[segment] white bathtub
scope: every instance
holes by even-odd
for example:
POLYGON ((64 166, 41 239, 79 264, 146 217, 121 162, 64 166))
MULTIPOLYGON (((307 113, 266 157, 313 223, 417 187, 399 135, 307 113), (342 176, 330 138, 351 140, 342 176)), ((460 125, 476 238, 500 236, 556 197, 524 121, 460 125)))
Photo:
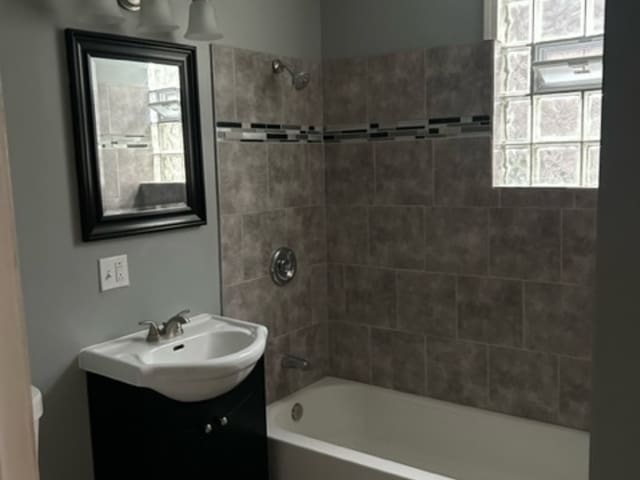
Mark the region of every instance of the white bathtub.
POLYGON ((375 387, 332 378, 327 378, 268 407, 268 429, 272 480, 390 480, 394 479, 433 480, 588 480, 589 437, 586 433, 375 387), (292 418, 292 408, 297 402, 303 406, 304 414, 297 423, 292 418))

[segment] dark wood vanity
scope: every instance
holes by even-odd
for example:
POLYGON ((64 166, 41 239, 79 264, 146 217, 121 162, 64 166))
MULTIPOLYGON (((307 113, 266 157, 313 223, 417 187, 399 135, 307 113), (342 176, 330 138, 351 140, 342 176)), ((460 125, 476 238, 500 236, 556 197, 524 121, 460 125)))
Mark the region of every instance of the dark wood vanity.
POLYGON ((95 479, 100 480, 130 479, 135 480, 211 480, 219 479, 268 480, 266 421, 266 406, 264 376, 264 359, 261 359, 247 378, 230 392, 208 401, 189 403, 174 401, 150 389, 135 387, 92 373, 87 374, 95 479))

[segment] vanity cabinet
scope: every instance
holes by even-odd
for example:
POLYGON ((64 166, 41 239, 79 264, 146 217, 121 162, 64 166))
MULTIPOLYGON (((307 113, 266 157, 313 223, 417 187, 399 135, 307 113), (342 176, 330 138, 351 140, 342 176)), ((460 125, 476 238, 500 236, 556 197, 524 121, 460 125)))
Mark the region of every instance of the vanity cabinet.
POLYGON ((92 373, 87 374, 95 480, 131 479, 136 480, 217 480, 236 479, 267 480, 266 404, 264 382, 264 360, 261 359, 247 378, 232 391, 212 400, 193 403, 177 402, 146 388, 135 387, 92 373))

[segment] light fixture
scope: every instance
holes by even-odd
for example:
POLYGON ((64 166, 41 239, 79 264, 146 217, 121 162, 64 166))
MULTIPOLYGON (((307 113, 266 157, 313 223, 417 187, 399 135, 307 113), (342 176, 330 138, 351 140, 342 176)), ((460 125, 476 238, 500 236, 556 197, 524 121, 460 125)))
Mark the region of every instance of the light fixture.
POLYGON ((213 41, 222 39, 224 34, 218 29, 214 6, 211 0, 193 0, 190 7, 189 27, 184 37, 191 40, 208 41, 213 41))
POLYGON ((80 15, 80 21, 84 23, 106 25, 116 25, 121 23, 124 21, 124 17, 118 6, 118 4, 112 0, 86 0, 85 5, 80 15))
POLYGON ((141 6, 141 0, 118 0, 118 4, 123 8, 129 11, 131 11, 136 12, 140 10, 141 6))
POLYGON ((169 33, 179 28, 179 26, 174 20, 173 14, 168 0, 141 0, 140 21, 138 26, 138 30, 144 33, 169 33))

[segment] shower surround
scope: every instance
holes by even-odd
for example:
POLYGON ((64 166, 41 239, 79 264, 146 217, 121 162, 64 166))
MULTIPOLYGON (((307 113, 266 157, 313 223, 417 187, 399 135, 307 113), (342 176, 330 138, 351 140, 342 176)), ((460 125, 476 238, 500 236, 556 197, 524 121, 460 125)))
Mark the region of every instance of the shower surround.
POLYGON ((276 56, 214 46, 223 249, 224 305, 226 315, 262 322, 271 328, 271 340, 267 354, 269 399, 276 400, 326 375, 330 375, 463 404, 582 429, 589 429, 593 282, 595 259, 596 191, 492 188, 490 123, 493 101, 493 44, 482 43, 397 53, 377 57, 336 59, 302 65, 312 73, 310 87, 300 92, 271 72, 270 63, 276 56), (278 288, 267 278, 270 251, 287 243, 300 254, 301 276, 291 287, 278 288), (278 359, 286 352, 309 358, 315 368, 309 372, 281 371, 278 359), (323 143, 314 143, 324 128, 323 143))

